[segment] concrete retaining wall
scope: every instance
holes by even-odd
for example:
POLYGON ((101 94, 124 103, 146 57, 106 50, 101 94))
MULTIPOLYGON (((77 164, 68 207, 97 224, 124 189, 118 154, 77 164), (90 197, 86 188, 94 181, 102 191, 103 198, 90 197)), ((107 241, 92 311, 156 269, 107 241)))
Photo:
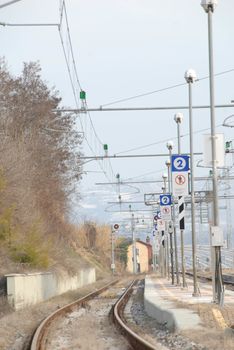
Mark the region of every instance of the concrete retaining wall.
POLYGON ((171 301, 161 297, 157 292, 154 281, 147 275, 145 279, 144 304, 145 310, 148 315, 157 320, 158 323, 163 325, 167 327, 171 331, 179 331, 191 329, 201 329, 200 325, 201 321, 199 316, 192 310, 183 308, 179 308, 171 301))
POLYGON ((7 296, 9 304, 16 310, 29 306, 48 299, 66 292, 70 290, 74 290, 79 288, 85 285, 92 283, 96 281, 96 277, 95 268, 81 269, 78 274, 72 277, 67 275, 62 277, 51 273, 44 273, 22 274, 14 274, 6 275, 7 281, 7 296))
POLYGON ((148 275, 145 279, 144 301, 144 305, 146 313, 151 317, 155 319, 158 323, 163 325, 167 327, 170 331, 175 331, 177 327, 176 326, 176 322, 173 314, 170 310, 172 307, 173 303, 169 301, 163 299, 156 293, 154 284, 150 277, 148 275))

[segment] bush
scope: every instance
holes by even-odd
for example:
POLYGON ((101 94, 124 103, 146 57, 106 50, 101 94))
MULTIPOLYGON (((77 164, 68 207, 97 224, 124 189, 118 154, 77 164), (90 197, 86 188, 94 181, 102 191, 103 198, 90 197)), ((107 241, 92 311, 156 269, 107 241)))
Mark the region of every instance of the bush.
POLYGON ((49 265, 49 249, 48 245, 46 246, 39 233, 36 225, 33 225, 30 231, 24 237, 23 241, 19 242, 14 242, 14 244, 11 248, 11 257, 14 262, 21 263, 27 263, 32 267, 36 267, 47 268, 49 265))

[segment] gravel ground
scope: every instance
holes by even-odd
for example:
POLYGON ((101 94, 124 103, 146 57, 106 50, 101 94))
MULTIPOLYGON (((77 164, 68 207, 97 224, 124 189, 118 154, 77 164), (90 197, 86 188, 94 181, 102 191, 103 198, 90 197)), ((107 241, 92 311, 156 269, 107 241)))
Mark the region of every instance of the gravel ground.
MULTIPOLYGON (((110 323, 108 317, 109 312, 112 305, 116 299, 116 290, 114 286, 113 289, 107 291, 103 295, 88 303, 86 307, 77 309, 58 324, 52 331, 54 340, 49 341, 50 346, 48 350, 67 350, 74 349, 88 350, 92 349, 99 350, 129 350, 130 348, 125 340, 115 329, 110 323), (61 338, 61 334, 66 328, 66 335, 61 338)), ((171 333, 147 315, 144 311, 143 299, 144 283, 142 280, 138 285, 134 293, 126 307, 125 316, 130 327, 160 350, 168 349, 173 350, 234 350, 234 332, 230 329, 221 332, 216 328, 211 326, 206 328, 204 332, 171 333)), ((32 334, 39 323, 49 314, 58 308, 63 306, 99 288, 110 281, 110 279, 106 279, 87 286, 75 291, 67 293, 35 306, 16 312, 7 307, 5 301, 1 299, 0 306, 0 350, 27 350, 32 334)), ((205 320, 202 316, 208 317, 208 310, 200 310, 199 312, 204 322, 205 320)), ((119 290, 121 290, 122 285, 119 285, 119 290)), ((211 324, 208 319, 207 325, 211 324)))
POLYGON ((152 318, 147 315, 144 310, 143 296, 144 294, 144 281, 139 282, 134 294, 130 300, 126 309, 126 315, 125 315, 130 327, 134 329, 137 333, 142 335, 148 341, 156 346, 159 345, 171 350, 207 350, 208 348, 192 341, 186 337, 180 334, 176 333, 170 333, 166 328, 159 324, 152 318))
POLYGON ((116 301, 118 297, 123 291, 122 285, 117 284, 117 285, 108 290, 99 297, 97 297, 86 304, 84 308, 78 308, 64 318, 61 318, 51 329, 48 338, 46 350, 69 350, 73 349, 88 350, 131 350, 126 340, 119 333, 109 319, 109 314, 112 306, 116 301))
POLYGON ((6 306, 6 303, 0 303, 0 350, 27 350, 33 333, 35 329, 43 319, 55 310, 78 299, 91 292, 100 288, 105 284, 109 283, 112 280, 110 279, 100 280, 94 284, 88 285, 75 291, 69 292, 57 297, 55 297, 47 301, 25 309, 15 312, 6 306))

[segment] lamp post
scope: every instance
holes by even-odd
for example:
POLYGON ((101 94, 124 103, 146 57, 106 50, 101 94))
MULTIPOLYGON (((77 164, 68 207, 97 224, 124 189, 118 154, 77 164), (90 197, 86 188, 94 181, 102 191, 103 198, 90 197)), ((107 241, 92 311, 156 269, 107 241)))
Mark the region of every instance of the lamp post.
MULTIPOLYGON (((165 277, 167 275, 168 269, 168 251, 167 253, 168 247, 168 238, 166 226, 166 221, 165 223, 165 229, 166 230, 162 231, 163 244, 162 249, 162 262, 163 270, 162 268, 163 273, 163 277, 165 277)), ((163 185, 162 190, 164 194, 167 193, 167 174, 164 173, 162 176, 163 181, 163 185)))
MULTIPOLYGON (((178 258, 177 241, 176 227, 175 218, 175 206, 173 202, 172 207, 172 218, 173 224, 174 240, 175 258, 175 262, 176 278, 176 282, 178 286, 179 284, 179 277, 178 262, 178 258)), ((173 142, 172 141, 168 141, 166 145, 169 151, 170 161, 171 164, 171 159, 173 146, 173 142)), ((170 170, 171 193, 173 193, 173 186, 172 177, 172 173, 170 170)))
POLYGON ((187 83, 188 83, 189 89, 189 124, 190 146, 190 176, 191 198, 191 217, 192 239, 192 248, 193 270, 193 296, 198 296, 197 276, 196 261, 196 238, 195 215, 195 208, 194 185, 194 163, 193 140, 193 129, 192 106, 192 85, 197 78, 196 73, 193 69, 190 69, 186 71, 184 76, 187 83))
MULTIPOLYGON (((173 243, 172 236, 173 230, 169 228, 169 224, 168 227, 168 232, 170 240, 170 252, 171 268, 171 272, 172 284, 174 284, 174 269, 173 248, 173 243)), ((168 193, 171 194, 171 173, 170 169, 171 165, 171 161, 172 160, 168 159, 165 164, 166 164, 168 172, 168 193)), ((168 248, 168 252, 169 254, 169 250, 168 248)))
MULTIPOLYGON (((168 160, 166 160, 165 164, 167 167, 167 171, 168 187, 168 193, 171 194, 170 183, 170 167, 171 163, 169 158, 168 160)), ((167 275, 168 273, 168 278, 170 278, 170 270, 169 257, 170 253, 169 248, 169 237, 168 222, 167 225, 167 233, 168 231, 167 240, 167 254, 168 266, 168 270, 167 275)), ((172 257, 171 259, 172 265, 173 263, 173 247, 172 244, 170 249, 172 253, 172 257)), ((174 268, 173 269, 174 271, 174 268)))
MULTIPOLYGON (((208 15, 208 29, 209 61, 209 76, 210 98, 210 113, 211 135, 212 164, 212 174, 213 196, 213 225, 219 230, 219 220, 218 197, 217 163, 216 143, 215 118, 214 88, 213 46, 213 39, 212 20, 212 16, 214 11, 218 4, 218 0, 202 0, 201 5, 205 11, 208 15)), ((223 304, 224 290, 222 277, 221 256, 221 251, 220 246, 216 246, 212 248, 215 256, 215 272, 213 275, 213 279, 215 282, 215 289, 213 292, 214 301, 220 304, 223 304)))
MULTIPOLYGON (((134 214, 133 212, 131 215, 131 223, 132 239, 132 250, 133 266, 133 273, 135 274, 137 273, 136 258, 136 248, 135 231, 134 214)), ((131 205, 129 205, 129 208, 131 214, 131 205)))
MULTIPOLYGON (((184 210, 184 197, 179 197, 179 202, 182 204, 179 204, 179 223, 180 229, 181 249, 181 261, 182 275, 182 279, 183 287, 186 287, 185 272, 184 250, 184 219, 183 222, 180 222, 180 207, 182 211, 183 214, 184 210)), ((180 126, 183 120, 183 114, 181 113, 176 113, 174 117, 174 119, 177 125, 177 134, 178 150, 178 154, 181 154, 181 141, 180 126)))

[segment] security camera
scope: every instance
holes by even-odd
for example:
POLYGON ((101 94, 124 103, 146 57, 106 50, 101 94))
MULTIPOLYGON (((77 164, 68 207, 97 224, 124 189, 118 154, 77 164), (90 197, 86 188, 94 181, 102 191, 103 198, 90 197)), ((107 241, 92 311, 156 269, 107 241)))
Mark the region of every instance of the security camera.
POLYGON ((184 77, 187 82, 188 83, 192 83, 197 80, 197 76, 195 70, 191 69, 188 69, 185 73, 184 77))
POLYGON ((183 114, 181 113, 177 113, 174 115, 174 119, 176 123, 182 123, 183 119, 183 114))
POLYGON ((213 13, 218 4, 218 0, 201 0, 201 5, 205 11, 206 12, 208 13, 209 11, 210 9, 213 13))
POLYGON ((168 150, 172 150, 173 146, 173 141, 168 141, 166 144, 166 145, 168 149, 168 150))

